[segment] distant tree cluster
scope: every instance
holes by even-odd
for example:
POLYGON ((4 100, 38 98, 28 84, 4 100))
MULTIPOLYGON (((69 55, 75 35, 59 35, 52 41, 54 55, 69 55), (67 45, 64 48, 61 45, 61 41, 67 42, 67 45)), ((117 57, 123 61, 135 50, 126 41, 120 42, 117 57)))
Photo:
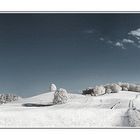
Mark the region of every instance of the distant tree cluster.
POLYGON ((120 82, 116 84, 117 83, 115 83, 104 85, 97 86, 90 88, 92 87, 85 89, 87 90, 83 90, 82 94, 84 95, 89 94, 92 96, 94 96, 102 94, 118 93, 120 91, 127 91, 140 92, 140 86, 139 84, 125 83, 120 82))
POLYGON ((0 104, 2 104, 14 101, 18 100, 20 97, 13 94, 0 94, 0 104))

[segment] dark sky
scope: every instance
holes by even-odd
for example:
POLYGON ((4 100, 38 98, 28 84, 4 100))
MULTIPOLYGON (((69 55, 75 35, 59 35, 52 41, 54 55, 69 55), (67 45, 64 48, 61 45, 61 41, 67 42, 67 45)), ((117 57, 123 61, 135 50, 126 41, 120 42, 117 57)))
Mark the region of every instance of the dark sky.
POLYGON ((51 82, 55 83, 57 87, 61 87, 66 89, 69 91, 78 91, 91 86, 120 81, 129 82, 140 82, 140 63, 139 65, 140 57, 140 14, 0 14, 0 93, 14 93, 21 96, 26 97, 39 94, 48 90, 48 87, 51 82))

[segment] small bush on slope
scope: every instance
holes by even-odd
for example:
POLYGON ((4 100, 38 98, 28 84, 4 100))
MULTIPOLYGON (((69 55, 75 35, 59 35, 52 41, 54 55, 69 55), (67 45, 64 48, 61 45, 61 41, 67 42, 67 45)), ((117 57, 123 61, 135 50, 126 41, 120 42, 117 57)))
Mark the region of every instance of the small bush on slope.
POLYGON ((125 87, 122 87, 123 92, 124 91, 128 91, 129 88, 125 87))
POLYGON ((68 94, 66 90, 61 88, 58 90, 56 90, 55 94, 54 92, 54 96, 53 103, 56 104, 62 104, 67 102, 68 100, 68 94))
POLYGON ((135 90, 136 92, 140 92, 140 85, 136 85, 135 90))
POLYGON ((105 93, 109 94, 113 91, 109 88, 106 88, 106 89, 105 93))
POLYGON ((52 83, 51 84, 49 88, 50 93, 51 92, 55 92, 57 89, 56 85, 52 83))
POLYGON ((100 94, 104 94, 105 92, 105 88, 102 86, 96 86, 93 90, 94 94, 96 95, 100 94))
POLYGON ((117 93, 123 89, 117 84, 112 84, 111 87, 112 93, 117 93))
POLYGON ((0 104, 6 103, 18 100, 20 97, 13 94, 0 94, 0 104))
POLYGON ((90 94, 92 96, 96 96, 96 94, 94 92, 94 88, 90 88, 92 87, 88 88, 85 90, 84 89, 82 93, 83 95, 90 94))
POLYGON ((106 84, 108 85, 104 85, 105 89, 106 89, 105 92, 105 93, 109 93, 107 94, 112 93, 111 84, 106 84))
POLYGON ((107 93, 116 93, 122 90, 125 91, 127 91, 140 92, 140 85, 136 84, 129 83, 125 83, 119 82, 118 84, 112 83, 114 84, 109 84, 102 86, 96 86, 96 87, 84 90, 83 89, 83 93, 84 95, 88 94, 93 95, 104 94, 104 92, 107 93), (104 90, 105 88, 105 92, 104 90))
POLYGON ((118 85, 122 87, 122 90, 127 91, 129 90, 129 83, 125 83, 119 82, 118 85))
POLYGON ((129 84, 129 91, 134 91, 135 93, 136 89, 136 84, 129 84))

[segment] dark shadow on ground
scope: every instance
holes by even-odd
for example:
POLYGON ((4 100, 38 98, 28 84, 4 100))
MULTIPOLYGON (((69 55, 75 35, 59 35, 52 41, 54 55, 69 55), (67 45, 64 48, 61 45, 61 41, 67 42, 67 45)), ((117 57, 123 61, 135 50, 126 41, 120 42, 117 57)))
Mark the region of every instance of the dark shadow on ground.
POLYGON ((22 104, 22 106, 27 107, 40 107, 53 106, 55 104, 51 103, 47 104, 43 104, 31 103, 24 103, 26 104, 22 104))

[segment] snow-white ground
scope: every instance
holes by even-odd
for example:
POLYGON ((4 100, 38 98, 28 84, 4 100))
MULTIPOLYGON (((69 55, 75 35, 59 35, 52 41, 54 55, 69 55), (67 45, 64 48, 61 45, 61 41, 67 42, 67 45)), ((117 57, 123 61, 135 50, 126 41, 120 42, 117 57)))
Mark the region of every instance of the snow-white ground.
POLYGON ((30 98, 21 99, 18 101, 11 103, 0 105, 0 128, 16 128, 14 127, 23 128, 84 128, 96 128, 129 127, 140 127, 140 93, 136 92, 124 91, 119 92, 121 93, 112 93, 94 97, 95 96, 86 96, 78 94, 69 94, 69 99, 68 103, 59 105, 52 105, 53 96, 53 92, 41 94, 30 98))

